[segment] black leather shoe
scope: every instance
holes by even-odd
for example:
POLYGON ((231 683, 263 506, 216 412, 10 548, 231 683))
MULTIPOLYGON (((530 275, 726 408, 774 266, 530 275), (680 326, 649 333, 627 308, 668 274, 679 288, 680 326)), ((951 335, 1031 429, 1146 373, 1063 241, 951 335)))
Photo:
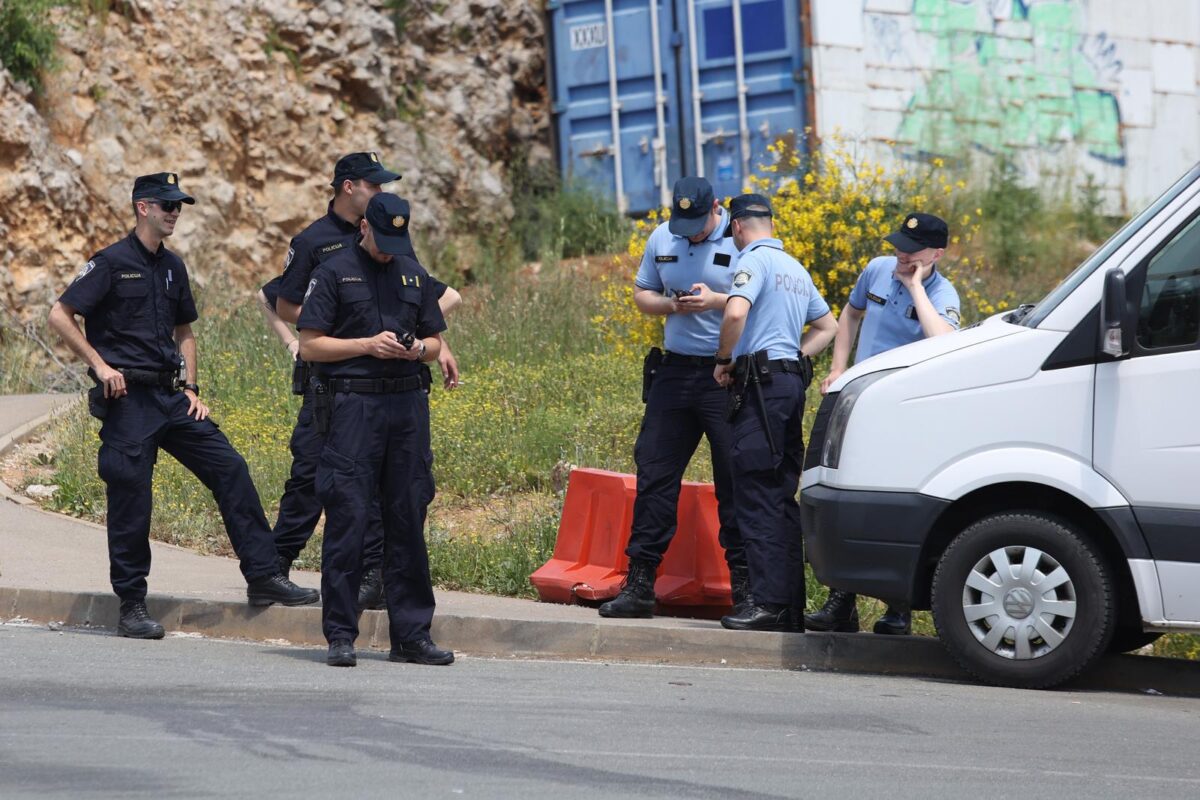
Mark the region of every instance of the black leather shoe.
POLYGON ((247 591, 248 602, 252 606, 269 606, 276 603, 286 606, 300 606, 315 603, 321 598, 318 590, 299 587, 279 572, 273 575, 256 578, 248 582, 247 591))
POLYGON ((429 665, 448 665, 454 662, 454 653, 449 650, 440 649, 429 639, 421 639, 408 642, 401 642, 393 646, 389 655, 389 660, 395 662, 408 662, 429 665))
POLYGON ((791 609, 787 606, 780 606, 769 604, 755 604, 749 606, 740 612, 723 617, 720 622, 724 628, 735 630, 760 631, 795 631, 791 609))
POLYGON ((627 575, 618 595, 612 600, 601 605, 599 609, 599 615, 608 618, 652 618, 656 601, 654 589, 657 568, 657 564, 644 559, 630 559, 627 575))
POLYGON ((886 612, 875 624, 873 629, 874 633, 884 635, 911 635, 911 612, 906 606, 895 606, 889 605, 886 612))
POLYGON ((859 632, 860 626, 855 594, 835 589, 830 589, 827 601, 818 612, 804 615, 804 623, 808 629, 819 631, 848 632, 859 632))
POLYGON ((347 640, 336 640, 330 643, 327 656, 327 664, 331 666, 346 667, 352 667, 356 666, 357 662, 355 650, 352 643, 347 640))
POLYGON ((163 639, 165 631, 162 625, 150 617, 144 602, 140 601, 130 601, 121 603, 118 630, 119 636, 138 639, 163 639))
POLYGON ((365 571, 362 577, 357 598, 357 607, 360 612, 365 609, 379 609, 386 608, 386 604, 382 577, 380 568, 376 568, 365 571))

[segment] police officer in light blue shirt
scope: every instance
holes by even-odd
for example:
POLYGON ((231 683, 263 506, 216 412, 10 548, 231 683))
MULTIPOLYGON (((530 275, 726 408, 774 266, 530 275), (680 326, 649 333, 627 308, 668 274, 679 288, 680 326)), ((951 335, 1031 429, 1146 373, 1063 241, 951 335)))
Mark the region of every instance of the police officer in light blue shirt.
POLYGON ((731 283, 736 250, 725 234, 729 216, 716 200, 711 185, 704 178, 686 177, 675 183, 670 221, 659 226, 649 237, 636 279, 634 300, 642 313, 665 316, 664 351, 653 347, 644 364, 643 399, 647 406, 635 448, 637 491, 628 548, 629 572, 618 596, 600 607, 602 617, 649 617, 653 614, 655 573, 675 532, 681 480, 702 435, 709 439, 720 525, 719 538, 730 570, 734 605, 744 602, 747 576, 744 552, 732 506, 732 483, 729 470, 730 429, 725 417, 726 393, 711 380, 722 312, 731 283))
POLYGON ((802 429, 805 391, 812 376, 810 357, 824 350, 836 334, 837 324, 806 270, 783 250, 781 242, 774 237, 770 202, 759 194, 737 196, 729 205, 733 238, 740 249, 721 327, 714 377, 719 384, 733 387, 735 401, 731 463, 734 480, 734 509, 745 546, 749 572, 751 601, 721 620, 723 627, 739 630, 803 631, 804 569, 797 494, 804 450, 802 429))
MULTIPOLYGON (((874 258, 858 279, 840 316, 838 333, 835 340, 830 374, 822 384, 822 394, 846 370, 851 348, 857 333, 856 363, 872 356, 909 343, 955 331, 960 326, 960 302, 955 288, 936 268, 948 242, 948 225, 941 219, 930 214, 910 213, 899 229, 885 238, 896 248, 896 255, 874 258)), ((855 595, 832 588, 824 608, 804 618, 811 629, 858 632, 859 624, 855 595)), ((911 632, 911 611, 902 604, 889 604, 887 611, 874 626, 874 632, 880 634, 907 634, 911 632)))

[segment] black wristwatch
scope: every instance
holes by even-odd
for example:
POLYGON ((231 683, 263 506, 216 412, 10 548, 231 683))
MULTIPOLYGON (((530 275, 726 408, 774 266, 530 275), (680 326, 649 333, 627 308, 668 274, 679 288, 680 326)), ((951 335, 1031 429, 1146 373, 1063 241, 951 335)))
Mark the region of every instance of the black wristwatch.
POLYGON ((192 383, 188 383, 183 386, 184 391, 190 391, 198 397, 200 394, 200 387, 196 384, 192 383))
POLYGON ((732 364, 733 360, 732 356, 723 358, 719 356, 715 356, 715 363, 722 366, 732 364))

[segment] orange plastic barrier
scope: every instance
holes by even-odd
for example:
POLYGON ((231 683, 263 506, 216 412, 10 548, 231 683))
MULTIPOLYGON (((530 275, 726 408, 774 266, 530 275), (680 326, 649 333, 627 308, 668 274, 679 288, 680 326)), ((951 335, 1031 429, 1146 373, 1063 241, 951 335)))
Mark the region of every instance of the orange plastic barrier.
MULTIPOLYGON (((603 601, 617 596, 629 562, 624 552, 629 539, 636 488, 635 476, 599 470, 577 469, 571 472, 553 557, 529 577, 544 602, 570 603, 603 601)), ((655 589, 659 606, 656 613, 711 616, 724 612, 730 605, 730 581, 723 551, 718 542, 719 525, 713 485, 685 481, 680 494, 677 531, 658 571, 655 589)))

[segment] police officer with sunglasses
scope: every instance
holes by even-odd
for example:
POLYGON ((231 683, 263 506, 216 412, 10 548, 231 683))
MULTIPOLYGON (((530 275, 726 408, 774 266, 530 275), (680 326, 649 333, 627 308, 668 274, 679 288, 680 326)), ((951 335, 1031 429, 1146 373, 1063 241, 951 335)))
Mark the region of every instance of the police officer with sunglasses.
POLYGON ((161 447, 199 478, 214 495, 247 583, 250 605, 303 605, 318 602, 319 592, 295 585, 279 572, 272 533, 245 462, 210 418, 197 383, 197 348, 191 325, 198 317, 185 263, 162 243, 173 234, 183 206, 196 201, 180 189, 177 174, 167 172, 137 177, 131 194, 136 228, 125 238, 94 255, 50 310, 49 325, 86 364, 96 385, 89 396, 89 410, 102 421, 97 471, 107 487, 107 524, 112 588, 121 600, 118 633, 131 638, 162 639, 165 629, 147 613, 145 602, 151 558, 149 535, 152 506, 152 473, 161 447), (80 330, 74 317, 83 317, 86 333, 80 330))

